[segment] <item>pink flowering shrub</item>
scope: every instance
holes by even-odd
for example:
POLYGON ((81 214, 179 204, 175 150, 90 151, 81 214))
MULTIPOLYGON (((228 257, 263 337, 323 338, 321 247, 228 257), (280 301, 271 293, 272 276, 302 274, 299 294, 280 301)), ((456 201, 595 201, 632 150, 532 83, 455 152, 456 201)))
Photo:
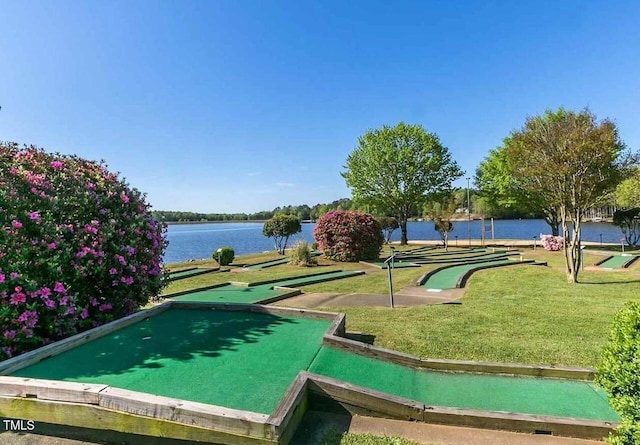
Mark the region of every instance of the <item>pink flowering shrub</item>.
POLYGON ((378 259, 384 240, 381 227, 378 221, 368 214, 352 211, 336 211, 327 213, 318 220, 314 233, 314 237, 320 248, 328 258, 337 261, 356 261, 378 259))
POLYGON ((159 293, 165 283, 161 262, 166 243, 166 227, 153 219, 143 195, 107 170, 104 164, 87 161, 75 156, 51 155, 35 147, 20 147, 14 143, 0 143, 0 359, 4 359, 129 314, 159 293))
POLYGON ((546 250, 551 251, 559 251, 563 249, 564 244, 564 240, 562 236, 545 235, 541 234, 540 237, 543 246, 546 250))

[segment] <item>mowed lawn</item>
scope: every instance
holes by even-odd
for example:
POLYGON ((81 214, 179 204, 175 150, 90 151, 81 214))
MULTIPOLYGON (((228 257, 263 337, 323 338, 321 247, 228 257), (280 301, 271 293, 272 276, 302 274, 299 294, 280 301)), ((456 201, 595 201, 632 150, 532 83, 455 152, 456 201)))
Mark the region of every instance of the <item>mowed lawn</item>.
MULTIPOLYGON (((370 307, 330 307, 322 309, 347 313, 347 329, 375 336, 375 345, 422 357, 586 367, 595 367, 599 360, 601 348, 606 342, 614 313, 628 300, 640 300, 640 261, 624 272, 598 271, 582 271, 579 284, 567 284, 564 270, 564 260, 561 252, 550 253, 543 250, 521 249, 524 257, 548 262, 548 266, 513 266, 476 272, 469 281, 461 305, 441 305, 391 309, 370 307)), ((181 290, 226 281, 254 281, 340 269, 366 269, 368 275, 302 287, 303 292, 388 293, 386 271, 367 268, 359 264, 337 264, 321 259, 321 267, 303 268, 286 265, 253 272, 210 274, 174 282, 166 292, 181 290)), ((411 283, 426 271, 435 267, 431 265, 419 268, 395 269, 393 286, 398 289, 411 283)), ((591 265, 604 257, 593 254, 585 254, 585 265, 591 265)))

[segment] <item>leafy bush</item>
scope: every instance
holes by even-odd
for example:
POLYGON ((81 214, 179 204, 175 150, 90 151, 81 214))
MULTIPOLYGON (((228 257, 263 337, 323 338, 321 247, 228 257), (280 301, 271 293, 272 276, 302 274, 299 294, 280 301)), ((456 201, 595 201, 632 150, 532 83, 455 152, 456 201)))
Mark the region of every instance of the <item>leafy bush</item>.
POLYGON ((311 249, 314 251, 318 250, 319 245, 318 244, 317 242, 313 242, 311 245, 311 249))
POLYGON ((309 243, 303 240, 298 240, 294 245, 291 250, 290 257, 290 263, 294 265, 303 266, 308 266, 318 263, 315 259, 311 254, 311 249, 309 243))
POLYGON ((540 234, 540 238, 543 246, 546 250, 551 251, 559 251, 563 249, 564 245, 564 238, 560 236, 546 235, 540 234))
POLYGON ((384 238, 384 243, 388 244, 394 231, 399 228, 399 224, 396 218, 392 217, 385 216, 381 216, 376 218, 376 219, 380 225, 383 232, 384 238))
POLYGON ((627 244, 631 246, 638 246, 640 239, 640 208, 632 208, 625 210, 619 210, 613 213, 613 224, 621 228, 626 240, 627 244))
POLYGON ((230 264, 234 260, 235 256, 235 252, 233 248, 228 246, 224 246, 215 250, 212 255, 212 259, 216 260, 220 266, 225 266, 230 264))
POLYGON ((297 233, 301 232, 302 228, 300 219, 296 216, 290 215, 281 215, 275 215, 272 219, 266 221, 263 227, 263 235, 274 239, 276 250, 283 256, 289 237, 297 233))
POLYGON ((0 359, 12 356, 129 314, 159 293, 165 283, 161 262, 166 243, 165 237, 166 227, 152 218, 144 196, 107 170, 106 166, 74 156, 47 153, 33 146, 20 148, 16 143, 0 143, 0 359))
POLYGON ((614 434, 609 438, 609 442, 618 445, 640 445, 640 302, 629 302, 614 317, 613 325, 608 342, 603 351, 602 360, 598 368, 595 381, 609 394, 609 400, 612 407, 620 416, 622 421, 614 434))
POLYGON ((380 225, 371 215, 353 211, 335 211, 326 214, 318 220, 313 236, 327 257, 336 261, 355 261, 377 259, 380 253, 384 241, 380 225))

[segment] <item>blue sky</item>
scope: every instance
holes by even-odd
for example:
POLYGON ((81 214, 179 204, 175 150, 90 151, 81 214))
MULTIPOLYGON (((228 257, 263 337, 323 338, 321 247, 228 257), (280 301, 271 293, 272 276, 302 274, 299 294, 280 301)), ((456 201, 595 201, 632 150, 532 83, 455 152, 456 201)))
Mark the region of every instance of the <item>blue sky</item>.
POLYGON ((609 117, 617 122, 622 139, 632 148, 640 150, 640 2, 634 1, 419 1, 174 1, 0 1, 2 28, 0 35, 0 138, 107 162, 111 170, 119 171, 131 185, 145 192, 154 209, 212 212, 252 212, 289 204, 327 202, 351 195, 339 173, 358 139, 366 130, 405 121, 436 133, 462 168, 472 175, 479 162, 528 116, 561 106, 575 110, 588 106, 600 118, 609 117))

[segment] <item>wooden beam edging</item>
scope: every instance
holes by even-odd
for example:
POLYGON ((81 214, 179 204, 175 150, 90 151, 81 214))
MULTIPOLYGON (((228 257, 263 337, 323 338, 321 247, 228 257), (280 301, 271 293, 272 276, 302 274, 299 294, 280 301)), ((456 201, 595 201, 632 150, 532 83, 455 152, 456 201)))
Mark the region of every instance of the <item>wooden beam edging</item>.
POLYGON ((313 273, 311 274, 296 276, 265 280, 254 282, 248 283, 248 286, 256 286, 260 285, 276 283, 284 281, 309 277, 314 277, 328 274, 338 272, 343 272, 343 270, 339 269, 341 270, 326 271, 313 273))
POLYGON ((0 416, 73 427, 116 431, 121 433, 193 441, 209 444, 258 445, 278 445, 277 440, 264 437, 259 437, 219 430, 215 430, 185 423, 114 410, 97 405, 74 403, 30 398, 0 397, 0 416))
POLYGON ((122 328, 138 322, 170 308, 172 304, 165 302, 146 310, 140 311, 89 330, 34 350, 6 360, 0 363, 0 375, 6 375, 49 357, 108 334, 122 328))
POLYGON ((223 282, 225 283, 220 283, 201 287, 182 291, 175 292, 168 294, 164 295, 160 295, 159 298, 168 299, 179 296, 192 293, 209 290, 220 287, 223 287, 228 285, 232 285, 232 282, 223 282))
POLYGON ((270 430, 267 424, 268 415, 207 404, 159 396, 116 388, 108 387, 99 393, 99 406, 116 411, 145 416, 213 430, 251 437, 273 439, 270 435, 270 430))
POLYGON ((296 377, 287 390, 274 411, 267 420, 270 429, 270 433, 269 437, 277 439, 279 444, 288 444, 293 436, 303 417, 308 407, 308 377, 303 370, 296 377))
POLYGON ((624 264, 623 267, 624 268, 629 268, 634 262, 640 258, 640 255, 634 255, 636 254, 632 255, 631 254, 631 259, 624 264))
POLYGON ((192 266, 184 269, 182 269, 175 271, 169 271, 169 274, 174 273, 184 272, 194 270, 200 268, 197 266, 192 266))
POLYGON ((295 288, 291 288, 275 286, 273 290, 279 291, 283 291, 283 293, 254 302, 257 304, 266 305, 272 303, 296 296, 302 294, 301 290, 295 288))
POLYGON ((348 339, 327 333, 323 338, 324 345, 340 349, 366 357, 385 361, 404 366, 434 371, 447 372, 467 372, 485 374, 494 374, 576 380, 591 381, 595 374, 594 370, 586 368, 578 368, 529 365, 506 363, 451 360, 422 358, 348 339))
POLYGON ((474 263, 479 265, 478 267, 474 267, 466 271, 458 280, 456 284, 456 288, 461 288, 465 287, 466 283, 473 274, 478 271, 493 268, 498 268, 500 267, 535 263, 536 260, 524 259, 521 261, 513 261, 512 263, 490 264, 485 264, 483 267, 482 263, 474 263))
POLYGON ((174 308, 200 310, 205 309, 227 311, 245 311, 263 313, 267 314, 306 318, 321 319, 333 321, 338 314, 331 312, 318 311, 306 309, 280 307, 276 306, 265 306, 260 304, 242 303, 210 302, 172 301, 171 301, 171 307, 174 308))
POLYGON ((35 398, 45 400, 80 403, 98 405, 100 392, 109 386, 108 385, 98 384, 91 384, 19 377, 4 376, 0 376, 0 397, 35 398))
POLYGON ((398 419, 489 429, 517 431, 531 433, 552 434, 580 438, 601 440, 616 427, 615 423, 592 420, 521 414, 507 412, 428 406, 418 401, 390 395, 386 393, 354 385, 331 378, 308 372, 302 372, 308 377, 308 386, 310 391, 354 408, 363 408, 378 414, 398 419))
POLYGON ((210 268, 204 269, 196 273, 191 274, 183 276, 181 276, 173 278, 169 277, 170 281, 178 281, 178 280, 190 278, 214 272, 222 272, 219 266, 216 268, 210 268))

